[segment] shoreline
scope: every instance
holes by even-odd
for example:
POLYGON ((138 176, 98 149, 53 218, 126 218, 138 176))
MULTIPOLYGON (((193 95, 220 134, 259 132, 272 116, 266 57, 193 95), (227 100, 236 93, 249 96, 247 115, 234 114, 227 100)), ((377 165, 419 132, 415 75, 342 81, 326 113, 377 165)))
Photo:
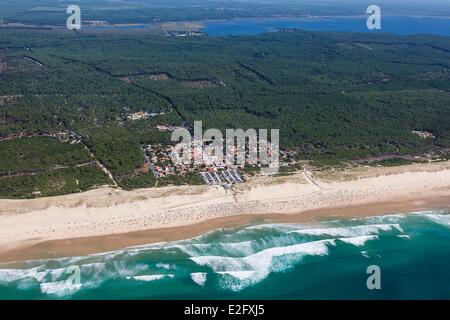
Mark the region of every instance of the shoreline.
POLYGON ((0 265, 15 265, 25 261, 91 255, 145 245, 190 239, 199 235, 222 228, 229 228, 244 227, 248 225, 275 223, 291 223, 312 224, 327 220, 350 219, 393 214, 407 214, 415 212, 434 210, 444 211, 450 213, 450 188, 437 196, 431 197, 428 193, 421 197, 413 197, 396 200, 369 203, 352 206, 332 207, 288 214, 279 213, 269 214, 250 214, 217 218, 191 225, 154 229, 117 234, 85 237, 37 242, 30 241, 6 251, 0 251, 0 265))
POLYGON ((312 223, 329 219, 340 219, 399 213, 406 213, 436 209, 450 212, 450 161, 383 168, 375 167, 361 167, 342 171, 310 172, 306 170, 291 176, 273 178, 263 177, 251 178, 246 184, 238 185, 234 194, 220 188, 203 186, 191 187, 170 187, 125 191, 103 188, 79 194, 29 200, 0 200, 0 263, 101 253, 133 246, 186 239, 220 228, 228 228, 261 223, 312 223))

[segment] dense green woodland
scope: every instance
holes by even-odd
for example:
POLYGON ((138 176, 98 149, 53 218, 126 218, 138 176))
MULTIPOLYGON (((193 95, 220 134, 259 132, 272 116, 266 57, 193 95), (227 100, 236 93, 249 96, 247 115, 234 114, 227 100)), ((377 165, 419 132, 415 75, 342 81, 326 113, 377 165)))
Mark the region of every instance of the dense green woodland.
MULTIPOLYGON (((144 162, 141 143, 169 143, 169 133, 156 131, 156 125, 171 125, 192 124, 194 120, 203 120, 205 128, 279 128, 283 148, 297 151, 298 157, 322 163, 348 161, 381 155, 420 155, 426 153, 445 153, 450 146, 450 38, 434 36, 402 36, 363 34, 306 32, 302 31, 273 33, 248 37, 202 37, 192 38, 158 37, 143 33, 77 33, 65 31, 42 31, 0 29, 0 106, 0 139, 22 132, 53 132, 71 130, 82 136, 84 145, 110 170, 121 187, 131 188, 155 185, 154 179, 140 176, 136 171, 144 162), (166 113, 141 121, 129 121, 125 115, 142 110, 166 113), (186 85, 186 81, 208 81, 213 84, 222 81, 225 85, 198 87, 186 85), (414 130, 429 131, 435 139, 424 139, 413 133, 414 130), (152 80, 149 76, 162 73, 168 75, 168 80, 152 80)), ((0 142, 0 172, 23 172, 61 165, 75 165, 92 160, 84 147, 37 137, 37 141, 30 143, 24 138, 0 142)), ((41 172, 48 179, 67 177, 67 186, 54 193, 75 192, 111 182, 98 168, 97 179, 87 179, 82 166, 76 170, 41 172)), ((22 193, 18 190, 27 178, 23 176, 0 177, 0 196, 30 196, 29 189, 34 183, 38 188, 42 183, 34 179, 22 193)))

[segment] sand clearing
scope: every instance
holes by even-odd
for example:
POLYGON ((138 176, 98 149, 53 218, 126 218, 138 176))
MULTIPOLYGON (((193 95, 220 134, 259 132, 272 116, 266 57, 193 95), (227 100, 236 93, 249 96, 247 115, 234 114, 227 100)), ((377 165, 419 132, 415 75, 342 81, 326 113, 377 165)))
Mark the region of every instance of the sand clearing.
POLYGON ((258 177, 238 186, 236 192, 226 191, 220 187, 197 186, 193 187, 169 187, 138 190, 129 192, 108 188, 103 188, 79 194, 31 200, 0 200, 0 261, 22 260, 47 256, 62 256, 91 253, 122 248, 127 246, 188 238, 212 229, 235 226, 257 221, 266 222, 306 222, 335 217, 353 217, 395 212, 407 212, 437 208, 445 209, 450 206, 450 162, 443 162, 388 168, 361 168, 338 172, 302 172, 292 176, 275 178, 258 177))

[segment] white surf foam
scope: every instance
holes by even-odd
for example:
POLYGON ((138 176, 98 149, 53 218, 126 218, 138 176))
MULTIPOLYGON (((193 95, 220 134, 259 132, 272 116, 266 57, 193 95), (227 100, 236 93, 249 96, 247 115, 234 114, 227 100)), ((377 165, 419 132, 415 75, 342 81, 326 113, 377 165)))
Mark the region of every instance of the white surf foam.
POLYGON ((43 280, 48 273, 47 269, 46 271, 43 265, 35 268, 27 269, 0 269, 0 283, 2 282, 6 283, 10 282, 14 282, 26 279, 31 278, 39 282, 43 280))
POLYGON ((161 274, 157 275, 145 275, 129 277, 125 277, 128 279, 135 279, 133 280, 148 282, 160 280, 167 278, 174 278, 174 276, 173 274, 169 274, 163 275, 164 274, 161 274))
POLYGON ((190 256, 198 256, 206 253, 210 253, 215 251, 223 253, 223 254, 243 256, 252 254, 255 251, 253 247, 256 241, 243 241, 245 242, 227 243, 221 243, 199 244, 195 244, 177 245, 172 248, 177 248, 183 252, 190 256))
POLYGON ((0 269, 0 283, 2 282, 6 283, 10 282, 14 282, 32 279, 37 282, 42 283, 46 281, 55 281, 61 278, 66 273, 68 269, 64 268, 46 269, 44 265, 33 268, 27 269, 0 269))
POLYGON ((163 263, 158 263, 155 265, 157 269, 158 268, 168 270, 175 268, 177 267, 174 265, 163 263))
POLYGON ((335 245, 334 240, 321 240, 284 247, 276 247, 267 249, 242 258, 237 258, 221 256, 202 256, 192 257, 189 259, 201 266, 206 266, 212 269, 215 273, 225 275, 238 275, 237 279, 239 282, 222 281, 222 286, 231 290, 238 291, 248 286, 256 283, 266 278, 269 273, 274 272, 278 272, 294 266, 294 264, 306 256, 327 256, 329 252, 328 245, 335 245))
POLYGON ((369 235, 378 235, 382 231, 388 232, 393 231, 404 232, 399 224, 373 224, 371 225, 366 225, 347 227, 324 228, 306 229, 302 229, 291 231, 289 233, 296 233, 301 235, 314 236, 321 236, 342 237, 346 238, 351 237, 355 237, 369 235))
POLYGON ((255 271, 229 271, 225 272, 218 272, 218 274, 223 275, 228 275, 233 277, 242 281, 250 279, 255 275, 255 271))
POLYGON ((368 235, 366 236, 362 236, 347 238, 339 238, 340 241, 356 246, 363 246, 369 241, 378 239, 378 236, 374 235, 368 235))
POLYGON ((282 223, 278 224, 264 224, 249 226, 239 231, 240 232, 251 230, 265 230, 269 229, 279 231, 288 231, 294 229, 298 225, 294 224, 285 224, 282 223))
POLYGON ((41 292, 45 294, 51 295, 55 295, 59 297, 71 295, 75 293, 79 290, 81 289, 82 285, 80 284, 74 284, 70 282, 66 281, 56 281, 58 282, 42 283, 40 284, 41 292))
POLYGON ((428 213, 420 213, 417 215, 420 215, 438 224, 450 227, 450 214, 446 214, 428 213))
POLYGON ((192 280, 199 285, 203 287, 206 282, 207 278, 207 273, 203 273, 197 272, 199 273, 191 273, 190 275, 192 280))
POLYGON ((350 219, 349 221, 351 221, 355 222, 360 225, 362 224, 367 225, 388 224, 399 224, 411 214, 409 213, 401 213, 397 214, 390 214, 386 215, 378 216, 367 217, 350 219))

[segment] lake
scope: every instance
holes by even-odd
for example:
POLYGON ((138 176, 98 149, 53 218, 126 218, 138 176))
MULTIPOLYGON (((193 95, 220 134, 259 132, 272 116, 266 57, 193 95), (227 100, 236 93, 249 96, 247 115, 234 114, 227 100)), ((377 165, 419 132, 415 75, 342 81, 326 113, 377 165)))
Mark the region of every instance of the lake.
POLYGON ((211 36, 223 36, 254 35, 269 32, 273 32, 281 28, 288 28, 319 31, 365 32, 389 33, 405 35, 412 34, 432 34, 437 35, 450 36, 450 17, 431 17, 409 16, 386 16, 382 17, 382 21, 381 30, 368 30, 366 24, 367 16, 356 16, 350 17, 313 17, 291 18, 266 18, 262 19, 254 18, 237 19, 229 20, 214 20, 204 21, 205 27, 201 30, 211 36))

